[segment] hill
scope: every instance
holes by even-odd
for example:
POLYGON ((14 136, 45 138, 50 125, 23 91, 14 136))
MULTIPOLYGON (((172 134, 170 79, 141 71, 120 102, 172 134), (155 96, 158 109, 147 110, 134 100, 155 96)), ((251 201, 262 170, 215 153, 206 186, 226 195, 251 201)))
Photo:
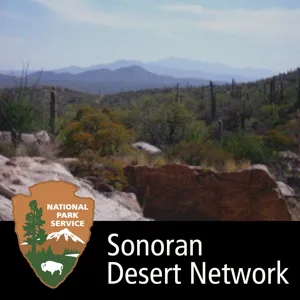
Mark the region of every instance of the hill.
MULTIPOLYGON (((259 80, 242 83, 237 83, 235 79, 231 79, 231 83, 219 84, 211 83, 215 84, 213 89, 216 96, 216 100, 222 102, 224 104, 240 102, 243 97, 249 97, 249 102, 254 102, 259 106, 269 101, 265 98, 270 96, 273 93, 277 100, 282 86, 283 96, 283 102, 294 99, 298 96, 298 81, 299 75, 296 69, 285 73, 280 73, 275 76, 269 77, 259 80), (272 91, 272 82, 276 83, 272 91)), ((131 103, 138 101, 140 99, 149 97, 156 98, 160 98, 160 102, 165 98, 174 98, 177 92, 176 87, 172 87, 143 90, 135 92, 123 92, 110 95, 105 95, 101 100, 101 105, 104 107, 125 107, 131 103)), ((211 90, 209 84, 199 87, 188 87, 179 85, 179 97, 183 102, 190 101, 195 101, 204 105, 209 103, 211 96, 211 90)))
MULTIPOLYGON (((34 84, 39 79, 40 84, 45 85, 58 85, 67 88, 86 93, 103 94, 110 94, 122 91, 133 91, 143 89, 159 88, 176 85, 178 83, 185 86, 188 84, 198 86, 210 82, 206 79, 188 78, 177 78, 170 76, 157 75, 138 66, 131 66, 114 70, 104 69, 100 69, 82 72, 77 74, 65 73, 57 73, 49 71, 43 72, 40 77, 40 72, 35 72, 28 75, 28 84, 34 84)), ((2 74, 0 77, 0 88, 14 86, 15 82, 12 76, 2 74)))
MULTIPOLYGON (((136 91, 128 91, 117 93, 98 96, 91 93, 80 92, 67 88, 60 87, 65 82, 58 82, 60 86, 56 86, 56 105, 58 116, 62 116, 68 111, 68 107, 76 105, 88 104, 95 108, 106 108, 135 109, 143 110, 143 103, 147 102, 149 105, 155 103, 162 104, 178 97, 178 101, 184 103, 188 110, 196 114, 197 120, 201 120, 209 123, 211 118, 211 100, 212 91, 215 96, 216 102, 216 114, 215 118, 223 120, 225 132, 238 129, 242 111, 244 105, 246 116, 247 126, 254 122, 253 129, 259 132, 264 128, 272 129, 271 127, 284 122, 288 119, 292 118, 291 113, 295 113, 294 105, 299 97, 298 92, 298 75, 296 70, 275 76, 252 82, 242 83, 221 84, 217 85, 213 82, 213 89, 210 88, 209 84, 197 87, 183 85, 179 84, 177 88, 175 83, 171 87, 157 88, 147 88, 136 91), (280 118, 274 123, 270 118, 270 113, 274 111, 272 118, 280 118), (275 86, 271 85, 275 82, 275 86)), ((89 80, 89 78, 98 78, 100 82, 104 77, 109 79, 114 78, 116 79, 125 77, 131 70, 131 76, 126 80, 135 82, 142 81, 144 77, 150 80, 154 80, 158 77, 154 74, 147 72, 145 73, 143 69, 137 67, 135 68, 125 68, 114 71, 106 70, 100 70, 84 72, 77 75, 65 74, 66 78, 70 78, 77 77, 83 83, 89 80)), ((35 90, 35 94, 31 100, 45 118, 49 119, 50 86, 42 85, 35 90)), ((57 76, 52 72, 46 72, 41 76, 44 76, 44 81, 51 80, 52 76, 57 76)), ((153 139, 149 139, 145 141, 154 144, 153 139)), ((30 75, 36 77, 36 73, 30 75)), ((11 92, 15 89, 11 87, 11 92)), ((164 76, 162 78, 169 78, 164 76)))
MULTIPOLYGON (((272 140, 270 143, 274 143, 272 149, 290 149, 298 152, 299 137, 297 137, 298 119, 298 109, 300 105, 300 74, 296 70, 254 82, 239 84, 213 85, 196 88, 160 89, 111 95, 104 96, 101 100, 101 107, 133 110, 142 112, 144 128, 137 138, 159 147, 169 147, 168 137, 163 138, 162 129, 153 120, 163 118, 163 116, 155 115, 155 111, 159 114, 164 105, 171 102, 178 103, 186 113, 193 114, 198 122, 202 122, 203 124, 194 125, 195 135, 203 135, 203 129, 212 133, 206 137, 210 140, 220 140, 220 133, 223 138, 235 136, 242 132, 259 137, 272 140), (219 119, 222 124, 220 129, 216 123, 219 119)), ((182 137, 186 138, 187 133, 181 133, 182 137)), ((167 122, 166 126, 176 126, 167 122)), ((172 124, 179 122, 174 119, 172 124)), ((181 141, 177 140, 176 144, 181 141)))

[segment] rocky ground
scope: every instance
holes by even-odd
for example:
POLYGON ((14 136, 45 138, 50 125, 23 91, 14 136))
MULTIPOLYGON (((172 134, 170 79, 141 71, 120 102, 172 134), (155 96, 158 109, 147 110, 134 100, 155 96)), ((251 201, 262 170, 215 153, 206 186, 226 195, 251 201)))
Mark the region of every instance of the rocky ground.
POLYGON ((74 177, 63 164, 68 163, 68 159, 55 162, 39 157, 35 158, 29 157, 18 157, 10 159, 0 155, 0 220, 12 220, 12 208, 10 198, 17 193, 29 194, 28 187, 39 182, 51 180, 62 180, 70 182, 80 187, 77 194, 84 197, 92 197, 96 200, 95 220, 165 220, 283 220, 300 220, 300 206, 292 188, 282 182, 278 182, 274 179, 265 166, 258 165, 237 172, 225 173, 205 170, 198 167, 192 167, 176 164, 166 165, 162 167, 151 168, 146 166, 130 166, 125 169, 132 188, 127 192, 117 192, 101 193, 95 190, 89 182, 74 177))
POLYGON ((10 198, 15 194, 20 193, 28 195, 29 193, 28 187, 40 182, 52 180, 63 180, 74 184, 79 187, 77 195, 83 197, 91 197, 95 199, 96 205, 94 220, 98 221, 107 220, 129 220, 133 221, 142 220, 149 220, 143 217, 142 211, 136 199, 134 194, 117 192, 102 194, 94 190, 89 183, 73 177, 66 168, 62 164, 44 159, 39 157, 35 158, 29 157, 18 157, 10 159, 0 155, 0 221, 8 221, 12 220, 12 207, 10 198))

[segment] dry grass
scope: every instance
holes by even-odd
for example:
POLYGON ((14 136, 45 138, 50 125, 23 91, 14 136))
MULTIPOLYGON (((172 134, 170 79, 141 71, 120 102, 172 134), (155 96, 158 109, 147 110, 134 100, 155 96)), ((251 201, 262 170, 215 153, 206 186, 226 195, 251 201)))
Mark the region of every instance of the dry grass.
MULTIPOLYGON (((123 167, 130 165, 136 165, 154 167, 159 167, 168 164, 178 164, 187 165, 187 163, 177 158, 171 159, 173 160, 168 159, 161 155, 156 156, 152 156, 144 152, 136 150, 138 151, 131 151, 130 154, 122 156, 116 156, 107 158, 107 160, 111 162, 119 165, 123 167)), ((225 161, 223 167, 212 165, 211 163, 204 160, 200 166, 205 169, 209 169, 217 171, 234 172, 251 167, 251 161, 240 161, 240 162, 230 159, 225 161)))
POLYGON ((252 166, 250 161, 245 161, 237 162, 233 160, 229 160, 225 162, 225 171, 228 172, 234 172, 238 171, 242 169, 246 169, 252 166))
POLYGON ((137 154, 133 154, 122 156, 118 156, 110 157, 109 160, 114 163, 116 163, 123 166, 124 167, 130 165, 137 165, 155 167, 161 166, 166 164, 169 163, 164 157, 160 156, 152 157, 146 153, 135 153, 137 154))
POLYGON ((223 167, 217 166, 212 165, 212 164, 205 161, 201 164, 201 167, 204 169, 209 169, 214 171, 231 172, 235 172, 239 171, 243 169, 246 169, 251 167, 251 162, 249 161, 241 161, 239 162, 232 159, 225 161, 223 167))
POLYGON ((125 188, 128 188, 128 182, 124 172, 124 167, 131 165, 135 165, 153 167, 159 167, 170 163, 172 162, 166 160, 163 156, 152 156, 141 151, 130 151, 130 153, 117 156, 100 157, 92 151, 86 151, 77 162, 70 163, 68 169, 75 176, 88 178, 93 184, 96 189, 107 185, 121 191, 125 188))
MULTIPOLYGON (((118 156, 107 158, 111 162, 117 164, 123 167, 130 165, 136 165, 154 167, 159 167, 168 164, 177 164, 188 165, 183 160, 177 159, 169 160, 162 156, 156 156, 152 157, 152 156, 142 152, 137 152, 137 153, 125 156, 121 156, 117 157, 118 156)), ((200 165, 204 169, 209 169, 217 171, 234 172, 251 167, 251 161, 240 161, 240 162, 233 160, 228 160, 224 162, 224 167, 215 166, 205 161, 200 165)))
MULTIPOLYGON (((110 163, 117 165, 121 167, 125 167, 129 165, 137 165, 153 167, 159 167, 164 165, 173 163, 187 165, 185 162, 179 159, 175 159, 169 160, 162 155, 152 156, 144 152, 137 150, 131 150, 127 155, 110 157, 102 160, 110 163)), ((2 142, 0 145, 0 154, 7 157, 21 156, 38 157, 43 157, 49 159, 56 159, 59 155, 59 144, 55 143, 51 144, 22 144, 15 150, 10 142, 2 142)), ((224 162, 224 167, 221 168, 213 165, 205 161, 201 162, 201 167, 205 169, 209 169, 217 171, 235 172, 239 170, 248 168, 251 166, 251 162, 245 161, 238 162, 231 159, 224 162)))

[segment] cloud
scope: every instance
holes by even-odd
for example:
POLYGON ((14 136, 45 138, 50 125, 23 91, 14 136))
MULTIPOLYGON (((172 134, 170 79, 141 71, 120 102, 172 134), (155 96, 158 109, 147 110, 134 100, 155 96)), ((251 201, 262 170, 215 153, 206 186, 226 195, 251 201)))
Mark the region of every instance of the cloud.
POLYGON ((189 15, 190 17, 189 25, 195 29, 211 31, 242 36, 255 36, 265 38, 269 38, 293 36, 297 39, 299 39, 300 26, 300 9, 269 8, 257 10, 236 9, 226 10, 220 10, 206 9, 199 5, 179 4, 172 4, 174 5, 162 6, 158 6, 157 9, 171 13, 172 12, 179 12, 181 17, 189 15))
MULTIPOLYGON (((184 24, 175 17, 173 21, 172 18, 164 19, 155 16, 155 13, 151 15, 146 11, 137 11, 133 9, 129 12, 116 13, 108 12, 99 9, 95 9, 88 6, 88 1, 84 0, 30 0, 42 5, 57 14, 62 22, 67 22, 71 21, 76 22, 82 22, 88 24, 94 24, 119 29, 127 29, 142 30, 150 32, 162 37, 172 39, 178 37, 178 33, 184 28, 184 24)), ((134 4, 133 0, 117 0, 124 2, 134 4)))
POLYGON ((87 7, 87 1, 81 0, 31 0, 37 3, 43 5, 50 10, 58 14, 63 20, 68 21, 74 21, 88 23, 97 24, 110 27, 119 28, 131 28, 134 24, 130 19, 125 16, 125 17, 121 14, 103 12, 98 10, 96 11, 91 8, 87 7))
MULTIPOLYGON (((300 38, 299 34, 300 30, 300 9, 269 8, 257 10, 236 9, 226 10, 206 9, 200 5, 176 3, 169 5, 165 5, 149 8, 149 11, 142 11, 135 8, 128 12, 108 12, 103 9, 97 9, 89 6, 88 0, 31 0, 44 6, 58 15, 62 21, 72 21, 98 25, 121 29, 125 29, 144 30, 165 37, 176 38, 182 36, 186 32, 202 32, 207 31, 238 36, 245 38, 250 37, 255 37, 265 40, 271 41, 278 38, 288 38, 290 42, 294 44, 298 42, 300 38)), ((129 3, 134 0, 125 0, 129 3)), ((280 40, 275 43, 281 43, 280 40)))
POLYGON ((182 12, 196 14, 202 13, 204 10, 204 9, 201 5, 185 4, 173 4, 171 5, 167 5, 156 7, 159 9, 164 11, 175 12, 182 12))

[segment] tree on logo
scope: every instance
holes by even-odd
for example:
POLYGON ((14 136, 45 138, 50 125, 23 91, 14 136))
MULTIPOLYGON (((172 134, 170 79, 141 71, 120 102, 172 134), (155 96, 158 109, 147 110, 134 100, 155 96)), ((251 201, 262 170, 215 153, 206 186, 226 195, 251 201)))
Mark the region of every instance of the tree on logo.
POLYGON ((30 246, 31 244, 31 252, 32 254, 36 254, 36 247, 37 245, 41 245, 46 241, 47 235, 45 231, 42 227, 45 223, 46 222, 42 219, 43 215, 43 211, 42 208, 39 208, 36 200, 32 200, 29 204, 30 211, 26 215, 26 221, 24 227, 23 225, 23 229, 25 232, 24 237, 27 239, 25 240, 30 246))

